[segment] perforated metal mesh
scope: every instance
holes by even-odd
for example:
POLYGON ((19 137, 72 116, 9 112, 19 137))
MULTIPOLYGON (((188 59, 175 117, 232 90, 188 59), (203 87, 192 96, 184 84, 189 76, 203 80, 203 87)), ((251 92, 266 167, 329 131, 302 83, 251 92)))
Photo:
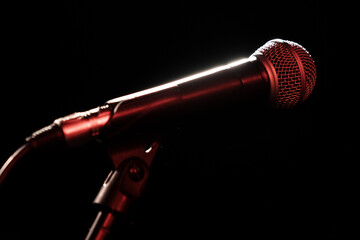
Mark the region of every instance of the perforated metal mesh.
POLYGON ((273 105, 276 107, 291 107, 300 102, 304 101, 311 93, 314 87, 316 79, 316 69, 314 61, 308 51, 300 45, 295 42, 277 39, 278 40, 271 40, 257 50, 254 54, 257 55, 262 55, 269 61, 270 61, 274 68, 277 76, 277 92, 273 93, 275 94, 273 105))

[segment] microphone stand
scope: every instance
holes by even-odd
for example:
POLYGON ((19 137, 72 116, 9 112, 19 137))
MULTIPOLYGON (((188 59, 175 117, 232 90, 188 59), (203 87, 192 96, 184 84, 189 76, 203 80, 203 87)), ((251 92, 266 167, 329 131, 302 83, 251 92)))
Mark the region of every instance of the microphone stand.
POLYGON ((86 237, 86 240, 104 240, 110 238, 114 225, 120 214, 127 215, 130 207, 136 199, 140 197, 146 185, 149 175, 149 170, 153 160, 160 146, 160 141, 156 138, 133 137, 120 140, 112 140, 108 149, 114 168, 108 175, 96 197, 94 203, 103 206, 104 210, 100 210, 95 219, 86 237))

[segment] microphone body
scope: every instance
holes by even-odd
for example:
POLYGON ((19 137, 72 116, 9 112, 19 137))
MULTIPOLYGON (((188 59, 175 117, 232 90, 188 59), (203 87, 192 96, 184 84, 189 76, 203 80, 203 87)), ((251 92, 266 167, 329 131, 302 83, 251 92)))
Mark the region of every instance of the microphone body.
POLYGON ((251 58, 238 61, 222 66, 218 67, 178 80, 150 89, 133 94, 108 101, 107 104, 115 104, 113 114, 106 130, 109 136, 113 136, 129 128, 135 129, 141 126, 146 126, 162 125, 163 120, 169 121, 180 116, 191 116, 191 114, 213 110, 235 103, 250 101, 267 100, 269 93, 269 79, 265 69, 253 56, 251 58))
POLYGON ((222 105, 232 103, 237 103, 243 101, 248 101, 252 99, 256 101, 261 100, 266 101, 269 95, 270 81, 266 70, 256 57, 253 56, 249 58, 237 61, 177 80, 166 84, 110 100, 103 106, 85 112, 75 113, 66 117, 55 120, 55 124, 59 126, 64 135, 67 146, 72 146, 81 144, 104 132, 107 137, 115 136, 123 131, 159 122, 163 119, 167 119, 196 111, 200 111, 222 105))

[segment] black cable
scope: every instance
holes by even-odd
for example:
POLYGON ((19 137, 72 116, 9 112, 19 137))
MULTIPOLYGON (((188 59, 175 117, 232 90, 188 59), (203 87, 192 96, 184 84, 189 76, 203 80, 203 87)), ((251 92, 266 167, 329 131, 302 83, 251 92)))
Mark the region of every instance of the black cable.
POLYGON ((11 155, 1 168, 0 171, 0 186, 2 185, 7 176, 16 165, 24 156, 28 155, 31 150, 30 144, 26 143, 25 144, 20 147, 20 148, 11 155))
POLYGON ((41 129, 33 133, 30 137, 26 138, 26 143, 20 147, 17 151, 12 154, 0 169, 0 186, 2 185, 5 179, 10 172, 19 161, 26 155, 33 151, 44 150, 48 150, 56 148, 64 147, 64 138, 63 133, 60 126, 54 123, 41 129))

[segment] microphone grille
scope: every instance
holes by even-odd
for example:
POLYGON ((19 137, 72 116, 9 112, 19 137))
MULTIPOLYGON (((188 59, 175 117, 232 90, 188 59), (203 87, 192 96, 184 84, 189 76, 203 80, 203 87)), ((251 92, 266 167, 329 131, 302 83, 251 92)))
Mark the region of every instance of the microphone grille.
POLYGON ((314 61, 308 51, 300 45, 292 41, 277 39, 269 41, 255 52, 254 55, 262 55, 271 63, 275 72, 275 77, 276 79, 271 81, 271 90, 272 88, 270 99, 272 99, 272 103, 275 107, 282 108, 286 108, 291 107, 300 102, 303 102, 311 93, 315 85, 316 77, 316 69, 314 61))

